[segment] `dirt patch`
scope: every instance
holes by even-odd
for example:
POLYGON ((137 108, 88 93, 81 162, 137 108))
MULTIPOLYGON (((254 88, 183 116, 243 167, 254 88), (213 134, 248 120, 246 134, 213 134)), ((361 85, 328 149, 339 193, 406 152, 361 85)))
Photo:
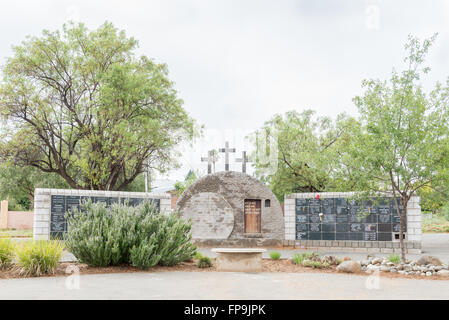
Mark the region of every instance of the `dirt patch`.
MULTIPOLYGON (((147 270, 143 270, 127 265, 104 267, 92 267, 85 264, 77 263, 60 263, 54 274, 50 275, 45 275, 45 277, 56 277, 67 276, 71 274, 75 266, 78 268, 81 275, 86 274, 126 273, 135 272, 157 273, 158 272, 216 272, 215 259, 211 259, 214 265, 209 268, 199 268, 195 261, 190 261, 181 263, 175 266, 157 266, 147 270)), ((337 273, 336 266, 332 266, 326 269, 315 269, 293 264, 291 260, 285 259, 275 260, 263 259, 263 272, 271 272, 275 273, 279 272, 290 273, 337 273)), ((449 278, 434 276, 408 275, 404 275, 388 272, 379 272, 380 277, 395 278, 417 279, 434 280, 449 280, 449 278)), ((20 275, 16 268, 12 267, 0 270, 0 279, 25 278, 27 276, 20 275)), ((363 272, 356 275, 368 276, 373 275, 369 273, 363 272)))

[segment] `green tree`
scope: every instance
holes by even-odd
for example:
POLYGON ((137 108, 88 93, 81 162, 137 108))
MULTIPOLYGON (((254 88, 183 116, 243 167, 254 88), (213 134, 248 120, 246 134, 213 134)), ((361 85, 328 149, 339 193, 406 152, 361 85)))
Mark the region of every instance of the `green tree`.
POLYGON ((185 178, 184 182, 179 182, 181 181, 176 182, 174 186, 176 190, 178 197, 180 197, 185 190, 192 184, 196 181, 198 180, 198 175, 193 170, 189 170, 189 171, 185 178))
POLYGON ((8 125, 0 141, 0 155, 13 161, 20 166, 32 166, 44 172, 58 174, 73 188, 86 189, 121 190, 125 188, 148 167, 163 172, 177 165, 174 159, 176 145, 183 141, 192 139, 198 131, 194 122, 184 110, 171 81, 167 77, 168 73, 166 64, 158 64, 145 56, 136 57, 135 53, 138 43, 133 37, 129 38, 110 23, 105 23, 96 30, 90 31, 82 24, 65 24, 62 31, 43 31, 42 37, 29 37, 19 45, 14 47, 14 55, 8 59, 3 68, 3 80, 0 86, 0 112, 7 120, 8 125))
POLYGON ((351 165, 356 172, 360 188, 374 192, 393 195, 396 209, 400 214, 400 243, 402 251, 401 259, 405 261, 405 250, 403 240, 404 221, 409 200, 422 188, 440 184, 447 175, 449 166, 449 136, 448 125, 449 121, 448 100, 449 87, 438 83, 430 93, 426 94, 418 80, 431 69, 422 66, 425 57, 436 36, 423 41, 411 36, 405 47, 409 54, 405 59, 408 68, 399 73, 394 70, 389 81, 373 80, 364 80, 362 84, 365 89, 364 95, 355 97, 354 101, 361 115, 361 130, 354 140, 354 144, 348 148, 352 161, 351 165))
POLYGON ((429 211, 433 213, 431 214, 436 214, 440 212, 442 207, 448 202, 449 196, 449 189, 447 185, 441 185, 429 184, 429 186, 422 187, 418 192, 421 199, 420 206, 423 211, 429 211))
POLYGON ((352 128, 358 124, 355 120, 343 114, 338 116, 335 121, 328 117, 315 117, 313 110, 307 110, 300 113, 293 111, 288 112, 284 115, 276 115, 259 130, 250 137, 254 143, 256 151, 252 153, 251 158, 254 162, 255 173, 257 177, 266 182, 282 202, 284 194, 298 192, 320 192, 336 190, 353 190, 354 185, 350 170, 342 165, 340 156, 351 137, 352 128), (259 154, 263 153, 277 152, 277 163, 276 170, 266 170, 270 164, 259 154), (275 141, 274 145, 270 147, 270 143, 259 143, 264 139, 268 141, 275 141))
POLYGON ((68 184, 59 176, 54 173, 47 174, 33 167, 27 167, 23 168, 7 162, 0 163, 0 199, 8 199, 10 210, 28 210, 33 208, 34 196, 34 192, 35 188, 68 188, 68 184))

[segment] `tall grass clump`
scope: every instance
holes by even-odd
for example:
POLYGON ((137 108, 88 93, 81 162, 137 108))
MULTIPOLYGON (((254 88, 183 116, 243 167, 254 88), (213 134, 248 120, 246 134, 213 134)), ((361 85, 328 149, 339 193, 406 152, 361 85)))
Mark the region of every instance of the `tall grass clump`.
POLYGON ((38 240, 36 241, 27 241, 16 247, 17 266, 19 269, 20 274, 28 276, 38 276, 46 274, 52 274, 55 272, 57 265, 63 254, 64 248, 64 244, 60 241, 54 241, 38 240))
POLYGON ((281 253, 277 251, 272 251, 271 253, 270 251, 270 255, 269 253, 271 259, 274 260, 279 260, 281 256, 281 253))
POLYGON ((397 254, 392 254, 388 257, 388 261, 391 262, 395 264, 399 264, 401 261, 401 259, 399 255, 397 254))
POLYGON ((316 259, 320 256, 315 253, 311 253, 308 252, 304 253, 300 253, 302 254, 297 253, 292 256, 292 260, 294 264, 297 264, 302 265, 305 260, 318 260, 316 259))
POLYGON ((207 268, 212 267, 212 263, 211 259, 207 256, 201 256, 198 261, 197 264, 198 267, 201 268, 207 268))
POLYGON ((123 264, 128 264, 144 269, 159 265, 173 265, 183 261, 192 259, 197 249, 191 242, 191 225, 185 222, 174 213, 167 215, 159 212, 156 206, 147 202, 136 207, 131 207, 117 203, 108 208, 102 203, 94 203, 88 202, 81 205, 81 211, 77 210, 67 215, 68 229, 64 239, 67 247, 80 261, 92 266, 107 266, 123 264))
POLYGON ((9 239, 4 238, 0 238, 0 269, 3 268, 8 267, 11 263, 14 257, 14 249, 15 247, 13 242, 9 239))

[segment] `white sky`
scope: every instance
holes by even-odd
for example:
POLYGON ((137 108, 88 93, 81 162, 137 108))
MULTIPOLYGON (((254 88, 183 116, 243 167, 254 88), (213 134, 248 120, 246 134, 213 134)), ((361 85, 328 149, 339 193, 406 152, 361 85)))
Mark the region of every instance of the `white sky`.
MULTIPOLYGON (((182 180, 190 168, 206 172, 207 165, 200 162, 200 156, 206 156, 209 149, 223 147, 226 140, 239 152, 250 147, 242 137, 258 128, 275 114, 291 110, 315 109, 320 115, 336 116, 340 112, 357 113, 351 99, 361 92, 360 85, 363 78, 388 78, 393 67, 402 68, 403 46, 409 34, 426 37, 439 32, 436 44, 431 48, 428 63, 432 68, 429 83, 437 80, 444 81, 449 74, 449 1, 442 0, 414 1, 397 0, 393 1, 328 0, 314 1, 217 0, 151 1, 125 0, 115 1, 16 1, 0 4, 0 64, 11 54, 11 46, 19 43, 28 35, 39 35, 43 29, 53 30, 61 27, 64 22, 71 20, 85 22, 90 29, 96 28, 106 20, 138 39, 140 44, 139 53, 168 64, 170 75, 190 115, 206 127, 205 136, 192 147, 183 148, 182 169, 171 172, 166 178, 182 180)), ((240 166, 231 155, 231 169, 239 170, 240 166)), ((223 156, 216 170, 223 170, 223 156)))

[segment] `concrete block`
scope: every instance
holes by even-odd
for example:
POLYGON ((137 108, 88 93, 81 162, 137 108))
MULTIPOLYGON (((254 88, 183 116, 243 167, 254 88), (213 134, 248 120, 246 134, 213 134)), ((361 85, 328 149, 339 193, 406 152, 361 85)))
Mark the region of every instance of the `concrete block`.
POLYGON ((295 235, 293 234, 286 234, 285 237, 286 240, 295 240, 295 235))
POLYGON ((408 240, 411 241, 421 241, 422 239, 422 235, 410 235, 412 234, 408 235, 408 240))
POLYGON ((44 228, 49 226, 49 222, 47 221, 34 221, 34 226, 38 227, 39 228, 44 228))
POLYGON ((413 249, 422 249, 422 243, 417 241, 413 241, 413 249))

